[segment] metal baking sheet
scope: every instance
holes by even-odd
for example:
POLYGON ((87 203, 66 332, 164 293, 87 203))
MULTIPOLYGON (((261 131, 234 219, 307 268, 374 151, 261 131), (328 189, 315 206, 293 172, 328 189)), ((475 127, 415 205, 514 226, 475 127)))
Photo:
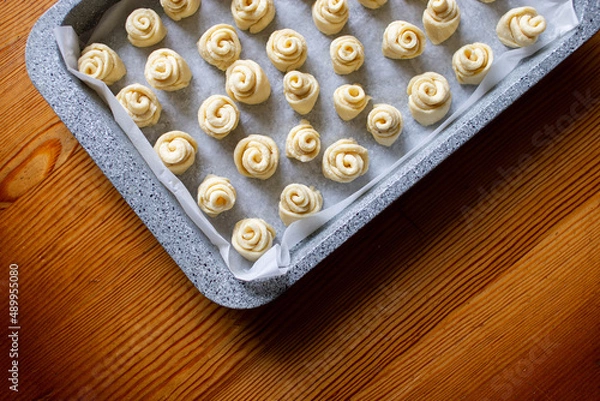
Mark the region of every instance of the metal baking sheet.
POLYGON ((26 58, 28 71, 34 84, 134 210, 199 290, 210 299, 225 306, 235 308, 252 308, 273 300, 437 165, 445 158, 478 132, 490 121, 594 34, 600 27, 599 5, 592 0, 575 0, 574 5, 581 22, 579 26, 522 63, 506 78, 473 107, 431 141, 417 151, 394 171, 335 218, 292 250, 292 258, 289 272, 284 276, 257 282, 243 282, 235 279, 223 262, 217 250, 204 236, 153 174, 117 124, 105 104, 86 87, 68 73, 58 51, 52 32, 57 25, 72 25, 77 32, 86 32, 95 26, 104 11, 117 1, 92 2, 88 0, 61 0, 40 19, 33 29, 28 40, 26 58))

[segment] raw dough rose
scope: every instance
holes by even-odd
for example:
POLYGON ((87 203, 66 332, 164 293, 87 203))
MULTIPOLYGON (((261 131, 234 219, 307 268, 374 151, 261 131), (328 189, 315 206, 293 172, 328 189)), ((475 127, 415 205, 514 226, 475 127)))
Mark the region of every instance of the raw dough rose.
POLYGON ((359 0, 359 3, 365 7, 369 8, 370 9, 375 9, 379 8, 385 4, 386 4, 388 0, 359 0))
POLYGON ((273 0, 233 0, 231 4, 231 11, 235 22, 238 27, 243 30, 249 30, 250 33, 257 33, 263 30, 274 18, 276 12, 275 5, 273 0))
POLYGON ((163 40, 167 33, 167 30, 163 24, 161 19, 157 13, 153 10, 148 8, 140 8, 133 11, 128 17, 126 21, 125 27, 128 34, 127 37, 131 44, 137 47, 148 47, 156 44, 163 40))
POLYGON ((422 125, 426 126, 434 124, 443 118, 447 113, 450 107, 452 98, 448 81, 441 75, 434 72, 428 72, 413 77, 408 84, 407 93, 409 96, 409 109, 414 119, 422 125))
POLYGON ((221 213, 231 209, 235 205, 236 199, 236 191, 228 178, 216 176, 210 173, 202 182, 198 189, 198 204, 202 211, 211 217, 215 217, 221 213))
POLYGON ((487 44, 476 42, 476 43, 465 45, 455 52, 452 59, 452 66, 459 84, 467 84, 478 85, 488 73, 493 61, 493 51, 487 44))
POLYGON ((382 52, 384 56, 393 59, 412 59, 422 54, 425 48, 426 40, 425 34, 416 26, 405 21, 394 21, 388 25, 384 32, 382 46, 382 52))
POLYGON ((253 262, 259 259, 267 250, 271 248, 276 233, 273 227, 260 218, 250 218, 239 221, 234 228, 231 243, 241 256, 248 260, 253 262))
POLYGON ((283 83, 283 90, 286 100, 295 111, 303 115, 308 114, 313 108, 318 98, 320 90, 320 85, 314 76, 310 74, 297 71, 290 71, 284 76, 283 83))
POLYGON ((534 44, 541 33, 545 31, 546 27, 546 21, 544 17, 538 14, 536 10, 532 7, 518 7, 510 10, 502 16, 497 25, 496 30, 498 37, 503 44, 509 47, 514 48, 525 47, 534 44))
POLYGON ((188 86, 192 78, 192 74, 186 61, 177 53, 170 49, 163 48, 153 51, 149 56, 145 68, 144 75, 149 84, 156 89, 168 91, 174 91, 182 89, 188 86))
POLYGON ((397 140, 403 128, 403 120, 400 111, 396 108, 388 104, 376 104, 367 117, 367 129, 378 143, 389 147, 397 140))
POLYGON ((337 182, 344 183, 348 183, 363 175, 368 171, 369 165, 369 157, 367 149, 357 144, 356 140, 350 139, 341 139, 328 147, 325 151, 322 163, 322 170, 325 177, 337 182))
POLYGON ((255 62, 251 60, 237 60, 226 70, 226 89, 229 96, 237 101, 248 104, 258 104, 264 102, 269 98, 271 91, 270 83, 263 69, 255 62))
POLYGON ((348 121, 354 118, 364 110, 371 97, 366 95, 362 87, 357 84, 352 85, 346 84, 337 88, 334 93, 334 105, 338 114, 343 120, 348 121))
POLYGON ((197 11, 201 4, 201 0, 160 0, 160 3, 164 10, 167 15, 173 20, 178 21, 182 19, 193 15, 197 11))
POLYGON ((290 130, 286 142, 286 156, 302 162, 307 162, 313 160, 319 153, 321 148, 320 135, 311 125, 307 120, 302 120, 300 124, 290 130))
POLYGON ((94 43, 84 48, 78 60, 78 70, 82 73, 103 81, 106 85, 111 85, 122 78, 126 73, 126 69, 121 59, 116 52, 106 45, 99 43, 94 43))
POLYGON ((154 146, 155 150, 163 162, 170 171, 177 175, 182 174, 194 163, 198 147, 196 141, 187 133, 180 131, 170 131, 160 136, 154 146))
POLYGON ((330 55, 334 71, 338 74, 343 75, 349 74, 359 69, 363 65, 365 57, 364 49, 363 45, 356 37, 349 35, 339 37, 332 41, 330 48, 330 55))
POLYGON ((129 115, 139 128, 155 125, 160 118, 162 108, 160 102, 150 88, 140 84, 133 84, 125 87, 117 94, 116 98, 125 109, 129 115))
POLYGON ((249 135, 238 143, 234 151, 234 162, 239 172, 246 177, 257 178, 263 180, 270 178, 275 172, 277 168, 279 160, 279 151, 275 142, 269 137, 261 135, 249 135))
POLYGON ((427 35, 433 44, 437 45, 448 39, 458 28, 460 21, 460 10, 455 0, 429 0, 426 8, 423 14, 422 21, 427 35))
POLYGON ((266 51, 269 58, 275 67, 280 71, 285 72, 299 68, 303 65, 307 57, 307 44, 305 38, 297 32, 291 29, 283 29, 275 31, 271 34, 266 46, 266 51))
POLYGON ((198 52, 205 61, 223 71, 224 71, 234 62, 238 60, 242 49, 239 38, 233 26, 226 24, 219 24, 211 27, 203 34, 197 44, 198 52))
POLYGON ((312 18, 317 28, 323 33, 327 35, 331 35, 339 33, 343 28, 347 22, 349 17, 349 9, 347 0, 316 0, 312 8, 312 18))
POLYGON ((198 112, 198 119, 201 129, 210 136, 217 139, 223 139, 233 131, 237 126, 239 122, 240 112, 237 106, 229 97, 222 95, 212 95, 203 102, 198 112))
POLYGON ((321 193, 313 187, 309 187, 305 185, 296 183, 288 185, 284 188, 280 196, 279 209, 279 215, 284 224, 287 226, 296 221, 309 216, 318 212, 322 209, 323 201, 321 193))

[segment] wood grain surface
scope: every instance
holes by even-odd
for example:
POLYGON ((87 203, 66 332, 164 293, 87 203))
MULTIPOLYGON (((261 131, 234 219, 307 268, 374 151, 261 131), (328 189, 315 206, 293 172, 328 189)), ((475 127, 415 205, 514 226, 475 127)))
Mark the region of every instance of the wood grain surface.
POLYGON ((50 400, 504 400, 600 400, 600 34, 587 43, 449 159, 274 302, 255 310, 239 311, 222 308, 201 295, 143 225, 29 82, 24 63, 25 37, 36 20, 55 0, 29 1, 26 13, 17 1, 0 2, 0 247, 0 276, 3 319, 1 399, 50 400), (18 265, 19 289, 18 394, 10 390, 9 291, 10 265, 18 265))

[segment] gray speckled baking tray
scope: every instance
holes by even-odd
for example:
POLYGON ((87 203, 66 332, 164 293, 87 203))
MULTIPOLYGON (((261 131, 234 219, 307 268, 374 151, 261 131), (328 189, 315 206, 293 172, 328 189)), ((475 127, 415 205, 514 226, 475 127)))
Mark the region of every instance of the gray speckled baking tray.
POLYGON ((114 120, 107 106, 88 88, 68 72, 63 62, 53 35, 53 28, 62 25, 71 25, 79 33, 88 31, 97 23, 103 12, 118 0, 61 0, 38 20, 29 36, 26 49, 26 64, 32 82, 128 203, 202 294, 217 303, 232 308, 253 308, 273 300, 294 283, 468 140, 592 36, 600 29, 600 3, 596 0, 574 0, 574 6, 581 22, 578 27, 524 62, 466 113, 366 194, 313 235, 292 250, 291 269, 286 275, 268 280, 248 283, 235 279, 223 262, 216 247, 211 244, 184 212, 171 194, 152 173, 134 147, 114 120))

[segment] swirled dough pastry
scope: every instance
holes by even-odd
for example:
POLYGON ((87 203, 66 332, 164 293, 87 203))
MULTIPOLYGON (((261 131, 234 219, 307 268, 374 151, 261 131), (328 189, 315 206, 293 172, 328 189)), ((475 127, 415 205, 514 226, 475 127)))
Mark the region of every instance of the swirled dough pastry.
POLYGON ((228 178, 217 176, 209 173, 198 188, 198 195, 197 199, 200 209, 209 216, 214 217, 225 211, 232 209, 235 204, 237 195, 235 189, 228 178))
POLYGON ((244 103, 253 105, 261 103, 265 101, 269 98, 271 91, 270 83, 263 69, 255 62, 251 60, 237 60, 226 70, 226 90, 229 96, 235 100, 244 103))
POLYGON ((502 16, 497 25, 496 30, 499 40, 505 45, 512 48, 526 47, 535 43, 538 37, 546 28, 546 21, 544 17, 538 14, 536 10, 532 7, 518 7, 510 10, 502 16))
POLYGON ((361 86, 357 84, 352 85, 346 84, 339 87, 335 90, 333 98, 336 111, 341 118, 346 121, 352 120, 354 118, 364 110, 371 97, 366 95, 366 94, 361 86))
POLYGON ((331 42, 330 49, 330 56, 334 71, 335 72, 340 75, 346 75, 358 70, 363 64, 365 59, 364 46, 356 37, 349 35, 345 35, 337 38, 331 42))
POLYGON ((168 91, 174 91, 182 89, 188 86, 192 78, 192 74, 186 61, 177 53, 170 49, 163 48, 155 50, 149 56, 145 68, 144 75, 149 84, 156 89, 168 91))
POLYGON ((99 43, 94 43, 84 48, 78 60, 78 70, 82 73, 102 81, 107 85, 111 85, 122 78, 126 73, 126 68, 121 59, 116 52, 106 45, 99 43))
POLYGON ((401 133, 403 128, 403 120, 400 111, 396 108, 388 104, 376 104, 369 114, 367 120, 367 129, 378 143, 385 146, 391 146, 397 139, 401 133))
POLYGON ((407 93, 409 97, 409 109, 414 119, 423 126, 428 126, 434 124, 442 119, 447 113, 450 107, 452 98, 448 81, 440 74, 433 72, 428 72, 413 77, 408 84, 407 93))
POLYGON ((382 52, 384 56, 393 59, 411 59, 417 57, 422 54, 425 48, 426 40, 425 34, 416 26, 405 21, 394 21, 387 26, 384 32, 382 46, 382 52))
POLYGON ((155 150, 167 168, 176 175, 182 174, 194 163, 198 147, 196 141, 187 133, 180 131, 170 131, 160 136, 154 146, 155 150))
POLYGON ((153 10, 148 8, 140 8, 133 11, 127 18, 125 26, 127 33, 127 37, 130 43, 137 47, 148 47, 156 44, 163 40, 167 33, 167 30, 163 24, 161 19, 157 13, 153 10))
POLYGON ((201 129, 210 136, 217 139, 222 139, 231 133, 237 126, 239 122, 240 112, 237 106, 229 97, 222 95, 212 95, 203 102, 198 111, 198 119, 201 129))
POLYGON ((275 31, 271 34, 266 46, 266 51, 269 58, 275 67, 282 72, 287 72, 301 67, 307 59, 307 44, 305 38, 297 32, 291 29, 283 29, 275 31))
POLYGON ((322 209, 323 201, 321 193, 313 187, 309 187, 302 184, 294 183, 285 187, 280 195, 279 210, 279 215, 283 223, 287 226, 296 221, 309 216, 318 212, 322 209))
POLYGON ((456 0, 429 0, 426 8, 423 14, 422 21, 427 35, 433 44, 437 45, 448 39, 458 28, 460 21, 461 14, 456 0))
POLYGON ((279 151, 275 142, 269 137, 261 135, 249 135, 238 143, 234 151, 234 162, 239 172, 246 177, 257 178, 263 180, 270 178, 276 171, 279 161, 279 151))
POLYGON ((203 34, 197 44, 198 51, 202 58, 210 64, 224 71, 234 62, 238 60, 242 49, 239 38, 233 26, 226 24, 219 24, 211 27, 203 34))
POLYGON ((321 147, 320 135, 307 120, 302 120, 300 124, 290 130, 286 142, 286 156, 289 158, 293 158, 301 162, 307 162, 312 160, 319 154, 321 147))
POLYGON ((199 8, 201 4, 201 0, 160 0, 161 5, 168 16, 175 21, 192 16, 199 8))
POLYGON ((333 35, 338 33, 343 29, 349 18, 349 8, 347 0, 316 0, 312 8, 312 18, 317 28, 323 33, 327 35, 333 35))
POLYGON ((117 94, 116 98, 139 128, 151 126, 156 124, 160 118, 162 107, 156 96, 149 87, 139 84, 133 84, 125 87, 117 94))
POLYGON ((328 147, 325 151, 322 163, 322 170, 325 177, 337 182, 344 183, 348 183, 363 175, 368 171, 369 165, 369 157, 367 149, 357 144, 356 140, 350 139, 341 139, 328 147))
POLYGON ((248 218, 238 222, 234 227, 232 238, 232 245, 242 257, 252 262, 257 260, 267 251, 272 247, 273 241, 276 233, 273 227, 263 220, 258 218, 248 218))
POLYGON ((320 90, 320 85, 314 76, 308 73, 304 73, 297 71, 290 71, 284 76, 283 83, 283 91, 286 100, 295 111, 302 115, 308 114, 313 108, 318 98, 320 90))
POLYGON ((467 84, 478 85, 487 74, 493 62, 493 50, 486 44, 477 42, 472 44, 468 44, 462 47, 454 53, 452 60, 452 66, 459 84, 467 84))
POLYGON ((267 27, 274 18, 276 12, 275 5, 273 0, 233 0, 231 4, 231 11, 237 27, 243 30, 249 30, 250 33, 258 33, 267 27))
POLYGON ((369 8, 370 9, 375 9, 379 8, 385 4, 386 4, 388 0, 359 0, 359 3, 365 7, 369 8))

